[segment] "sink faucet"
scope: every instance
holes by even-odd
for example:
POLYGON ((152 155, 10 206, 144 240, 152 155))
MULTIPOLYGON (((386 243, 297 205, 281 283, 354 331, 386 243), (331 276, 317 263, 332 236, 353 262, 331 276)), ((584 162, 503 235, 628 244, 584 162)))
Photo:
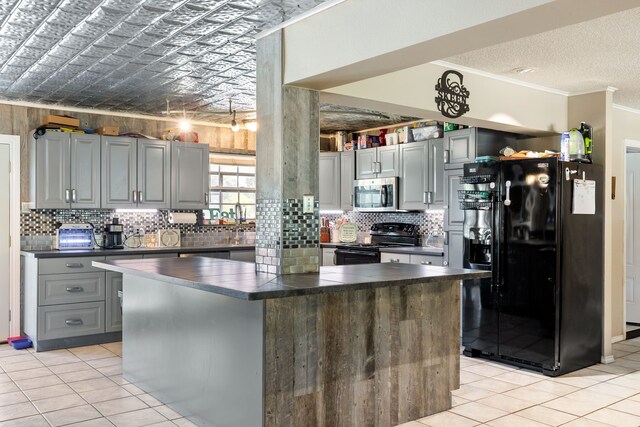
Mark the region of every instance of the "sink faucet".
POLYGON ((236 218, 235 222, 236 226, 234 241, 235 246, 240 244, 240 238, 239 234, 241 226, 242 209, 242 205, 238 202, 235 206, 236 214, 236 218))

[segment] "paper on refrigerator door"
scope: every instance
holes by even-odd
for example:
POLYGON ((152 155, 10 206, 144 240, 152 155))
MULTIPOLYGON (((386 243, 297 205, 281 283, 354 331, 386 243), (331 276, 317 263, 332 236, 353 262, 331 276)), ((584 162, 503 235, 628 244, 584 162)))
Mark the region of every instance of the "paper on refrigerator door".
POLYGON ((596 188, 596 182, 592 180, 573 180, 572 214, 587 214, 591 215, 595 214, 596 188))

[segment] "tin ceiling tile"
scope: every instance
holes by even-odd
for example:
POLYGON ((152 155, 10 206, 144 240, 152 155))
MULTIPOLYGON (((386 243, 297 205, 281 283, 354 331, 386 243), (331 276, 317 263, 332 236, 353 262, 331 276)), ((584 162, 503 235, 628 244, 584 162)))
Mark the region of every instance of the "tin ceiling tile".
POLYGON ((178 50, 177 53, 185 55, 194 56, 198 56, 206 54, 209 50, 213 49, 209 46, 196 43, 193 44, 189 45, 178 50))
POLYGON ((113 53, 121 56, 126 57, 133 59, 142 53, 145 49, 145 48, 137 46, 135 46, 131 44, 125 44, 113 53))
POLYGON ((141 25, 134 24, 127 22, 121 22, 115 27, 109 31, 109 34, 116 35, 122 37, 131 38, 137 35, 143 28, 141 25))
POLYGON ((230 22, 246 14, 250 13, 250 11, 227 4, 216 11, 216 13, 207 19, 213 22, 226 23, 230 22))
MULTIPOLYGON (((188 108, 226 111, 229 97, 233 97, 236 109, 252 107, 255 103, 255 35, 258 31, 281 22, 283 18, 299 13, 322 2, 317 0, 11 0, 0 0, 0 86, 4 98, 52 102, 156 114, 165 108, 165 99, 179 99, 188 108)), ((219 116, 211 114, 212 120, 220 120, 219 116)))

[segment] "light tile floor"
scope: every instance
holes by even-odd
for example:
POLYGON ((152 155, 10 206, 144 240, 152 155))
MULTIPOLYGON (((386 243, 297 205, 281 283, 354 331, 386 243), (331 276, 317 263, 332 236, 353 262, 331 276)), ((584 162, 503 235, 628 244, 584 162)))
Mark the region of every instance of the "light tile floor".
MULTIPOLYGON (((557 378, 550 378, 533 372, 479 359, 461 357, 461 388, 453 392, 453 409, 400 426, 402 427, 523 426, 583 426, 587 427, 608 426, 640 426, 640 338, 614 344, 615 363, 605 365, 600 364, 557 378)), ((94 427, 121 426, 125 427, 146 426, 191 426, 195 425, 121 377, 121 343, 113 343, 74 349, 35 353, 32 349, 17 351, 6 345, 0 345, 0 427, 17 426, 25 427, 72 426, 94 427)))
POLYGON ((613 345, 615 362, 605 365, 599 364, 556 378, 549 377, 527 370, 474 358, 461 357, 461 388, 453 392, 453 409, 399 426, 404 427, 462 427, 473 426, 516 427, 556 426, 581 427, 614 426, 618 427, 631 426, 640 427, 640 337, 613 345))
POLYGON ((0 345, 0 427, 18 426, 25 427, 74 426, 81 427, 196 426, 162 403, 122 378, 121 342, 71 349, 36 353, 32 349, 15 351, 9 345, 0 345))

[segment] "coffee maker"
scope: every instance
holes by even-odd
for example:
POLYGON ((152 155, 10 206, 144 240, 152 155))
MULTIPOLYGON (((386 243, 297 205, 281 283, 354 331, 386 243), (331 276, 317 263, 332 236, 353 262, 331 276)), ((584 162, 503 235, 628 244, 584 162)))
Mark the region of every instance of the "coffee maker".
POLYGON ((123 236, 123 225, 119 223, 119 219, 117 217, 113 217, 112 223, 106 225, 105 229, 104 242, 104 249, 120 249, 124 248, 123 243, 122 234, 123 236))

